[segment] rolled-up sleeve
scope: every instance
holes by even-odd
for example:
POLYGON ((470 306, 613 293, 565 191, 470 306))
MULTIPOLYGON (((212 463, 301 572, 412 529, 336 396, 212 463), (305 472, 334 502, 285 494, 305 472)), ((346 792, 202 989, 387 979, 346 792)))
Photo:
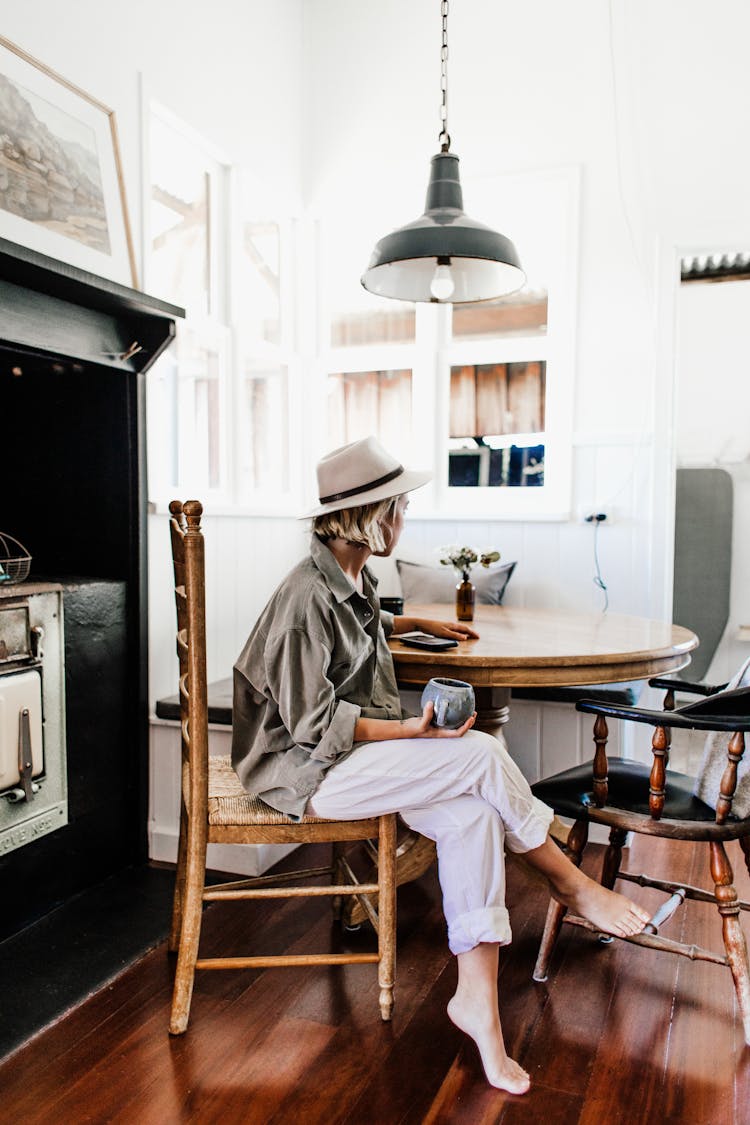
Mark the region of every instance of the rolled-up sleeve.
POLYGON ((265 672, 271 695, 277 702, 280 719, 296 745, 307 751, 313 760, 329 763, 352 748, 356 723, 362 711, 358 705, 336 698, 334 686, 327 674, 330 661, 330 651, 324 640, 308 633, 306 629, 295 627, 284 631, 265 649, 265 672))

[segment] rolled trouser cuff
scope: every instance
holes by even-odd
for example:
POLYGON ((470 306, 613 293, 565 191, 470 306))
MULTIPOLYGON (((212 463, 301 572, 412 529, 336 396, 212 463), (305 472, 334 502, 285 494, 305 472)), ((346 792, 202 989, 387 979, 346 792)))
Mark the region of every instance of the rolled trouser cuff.
POLYGON ((512 830, 506 826, 505 835, 505 841, 508 851, 518 854, 532 850, 544 844, 554 817, 554 811, 540 800, 534 797, 531 809, 526 819, 512 830))
POLYGON ((449 949, 455 954, 467 952, 482 943, 494 943, 506 945, 512 941, 512 935, 508 910, 503 906, 482 908, 459 915, 449 923, 448 932, 449 949))

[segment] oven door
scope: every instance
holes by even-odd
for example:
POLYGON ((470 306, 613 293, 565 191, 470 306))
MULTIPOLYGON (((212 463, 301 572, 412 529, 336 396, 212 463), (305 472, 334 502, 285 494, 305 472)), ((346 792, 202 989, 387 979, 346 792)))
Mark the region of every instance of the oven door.
POLYGON ((24 751, 28 760, 30 749, 31 776, 38 777, 44 770, 42 689, 41 669, 33 668, 0 674, 0 792, 17 787, 21 781, 24 751))

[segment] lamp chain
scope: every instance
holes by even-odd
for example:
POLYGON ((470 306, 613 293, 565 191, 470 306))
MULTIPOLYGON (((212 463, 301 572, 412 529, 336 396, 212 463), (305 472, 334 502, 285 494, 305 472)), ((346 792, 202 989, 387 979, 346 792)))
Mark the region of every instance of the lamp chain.
POLYGON ((439 140, 442 152, 449 152, 451 139, 447 129, 447 71, 448 49, 447 28, 448 6, 448 0, 441 0, 442 32, 441 57, 441 84, 442 100, 440 109, 441 129, 439 140))

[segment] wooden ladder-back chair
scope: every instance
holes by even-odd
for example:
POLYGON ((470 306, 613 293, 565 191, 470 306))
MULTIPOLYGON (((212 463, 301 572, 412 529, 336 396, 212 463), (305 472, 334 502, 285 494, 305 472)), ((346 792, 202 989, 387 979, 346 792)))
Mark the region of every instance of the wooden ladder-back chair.
POLYGON ((297 823, 243 790, 228 758, 209 755, 206 660, 204 541, 200 526, 202 507, 198 501, 172 502, 170 524, 175 581, 182 744, 182 793, 178 860, 169 950, 178 954, 169 1032, 183 1034, 188 1024, 195 970, 377 963, 381 1019, 391 1019, 395 968, 396 885, 395 881, 396 819, 395 813, 365 820, 338 821, 307 817, 297 823), (341 896, 356 895, 377 932, 377 952, 198 958, 203 906, 205 902, 331 895, 340 915, 341 896), (205 885, 207 843, 236 844, 298 844, 323 841, 334 845, 332 866, 238 880, 220 885, 205 885), (367 841, 377 838, 377 881, 358 883, 341 846, 348 841, 367 841), (299 886, 299 880, 327 876, 328 883, 299 886))
MULTIPOLYGON (((610 827, 609 844, 603 860, 601 883, 611 889, 618 879, 658 889, 669 895, 642 933, 621 940, 729 967, 732 974, 746 1043, 750 1044, 750 979, 746 942, 739 916, 750 904, 739 900, 733 884, 733 871, 724 845, 727 840, 738 840, 750 871, 750 818, 732 814, 738 767, 744 752, 746 731, 750 730, 750 691, 725 691, 658 677, 649 683, 669 690, 663 712, 586 700, 577 703, 578 710, 596 715, 594 730, 595 755, 593 765, 577 766, 532 785, 533 793, 552 807, 558 815, 574 819, 565 850, 575 864, 580 864, 591 822, 610 827), (712 891, 621 869, 623 847, 629 832, 709 844, 712 891), (671 731, 678 728, 711 732, 727 732, 726 762, 715 810, 693 794, 697 779, 668 769, 671 731), (721 918, 724 954, 663 937, 658 931, 687 899, 716 904, 721 918), (653 764, 649 766, 629 759, 607 758, 608 718, 650 724, 654 729, 652 742, 653 764), (674 690, 711 695, 711 701, 674 708, 674 690)), ((533 975, 536 981, 546 981, 551 955, 564 921, 597 932, 587 920, 567 914, 564 905, 551 901, 533 975)))

